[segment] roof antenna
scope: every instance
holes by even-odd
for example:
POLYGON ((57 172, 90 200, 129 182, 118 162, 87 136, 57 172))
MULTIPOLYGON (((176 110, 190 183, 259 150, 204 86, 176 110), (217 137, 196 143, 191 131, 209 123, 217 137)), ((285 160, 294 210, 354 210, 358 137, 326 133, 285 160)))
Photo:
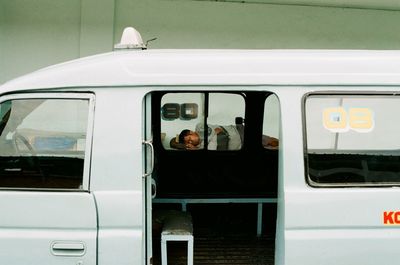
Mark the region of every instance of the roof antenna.
POLYGON ((132 27, 126 27, 123 32, 120 43, 116 44, 113 48, 117 50, 122 49, 146 49, 147 43, 145 45, 140 34, 137 30, 132 27))
POLYGON ((148 43, 153 41, 157 40, 157 37, 154 37, 154 38, 147 40, 145 45, 147 49, 148 46, 148 43))

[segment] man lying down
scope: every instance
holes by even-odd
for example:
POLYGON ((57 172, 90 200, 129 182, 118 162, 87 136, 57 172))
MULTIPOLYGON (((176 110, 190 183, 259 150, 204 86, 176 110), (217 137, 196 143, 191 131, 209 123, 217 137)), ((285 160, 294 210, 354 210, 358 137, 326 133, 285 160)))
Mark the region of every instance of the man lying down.
MULTIPOLYGON (((208 150, 240 150, 242 146, 244 131, 243 125, 230 125, 224 126, 216 125, 212 125, 208 124, 208 150)), ((202 149, 204 148, 204 140, 201 136, 205 135, 204 132, 204 124, 197 124, 194 132, 188 129, 183 130, 179 135, 178 139, 171 139, 171 147, 176 148, 191 150, 202 149)), ((269 136, 263 135, 262 139, 262 143, 265 148, 273 149, 277 149, 279 145, 278 139, 269 136)))

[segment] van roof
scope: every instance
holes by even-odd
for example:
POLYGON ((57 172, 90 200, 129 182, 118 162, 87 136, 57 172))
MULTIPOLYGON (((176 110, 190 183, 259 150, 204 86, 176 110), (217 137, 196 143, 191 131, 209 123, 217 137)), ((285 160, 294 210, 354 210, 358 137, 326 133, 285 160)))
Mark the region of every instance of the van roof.
POLYGON ((122 50, 83 58, 51 66, 16 79, 6 83, 0 87, 2 92, 21 90, 74 87, 93 87, 159 85, 302 85, 400 85, 400 51, 329 50, 122 50))

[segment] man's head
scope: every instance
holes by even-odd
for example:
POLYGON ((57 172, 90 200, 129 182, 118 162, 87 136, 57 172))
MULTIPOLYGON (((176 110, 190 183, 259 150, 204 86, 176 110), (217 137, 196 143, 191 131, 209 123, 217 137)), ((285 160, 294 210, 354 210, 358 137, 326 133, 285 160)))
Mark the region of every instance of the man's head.
POLYGON ((179 143, 184 144, 185 144, 186 147, 195 147, 199 145, 200 143, 200 138, 197 132, 196 132, 186 129, 182 131, 179 136, 179 143))

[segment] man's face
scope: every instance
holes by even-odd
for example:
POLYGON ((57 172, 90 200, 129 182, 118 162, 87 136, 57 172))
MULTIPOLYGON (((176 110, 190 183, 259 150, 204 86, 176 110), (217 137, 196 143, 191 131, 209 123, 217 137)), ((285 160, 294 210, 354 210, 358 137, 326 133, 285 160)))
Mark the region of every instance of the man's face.
POLYGON ((198 134, 199 133, 193 132, 195 131, 190 131, 184 138, 184 144, 189 147, 194 147, 199 145, 200 143, 200 138, 198 134))

